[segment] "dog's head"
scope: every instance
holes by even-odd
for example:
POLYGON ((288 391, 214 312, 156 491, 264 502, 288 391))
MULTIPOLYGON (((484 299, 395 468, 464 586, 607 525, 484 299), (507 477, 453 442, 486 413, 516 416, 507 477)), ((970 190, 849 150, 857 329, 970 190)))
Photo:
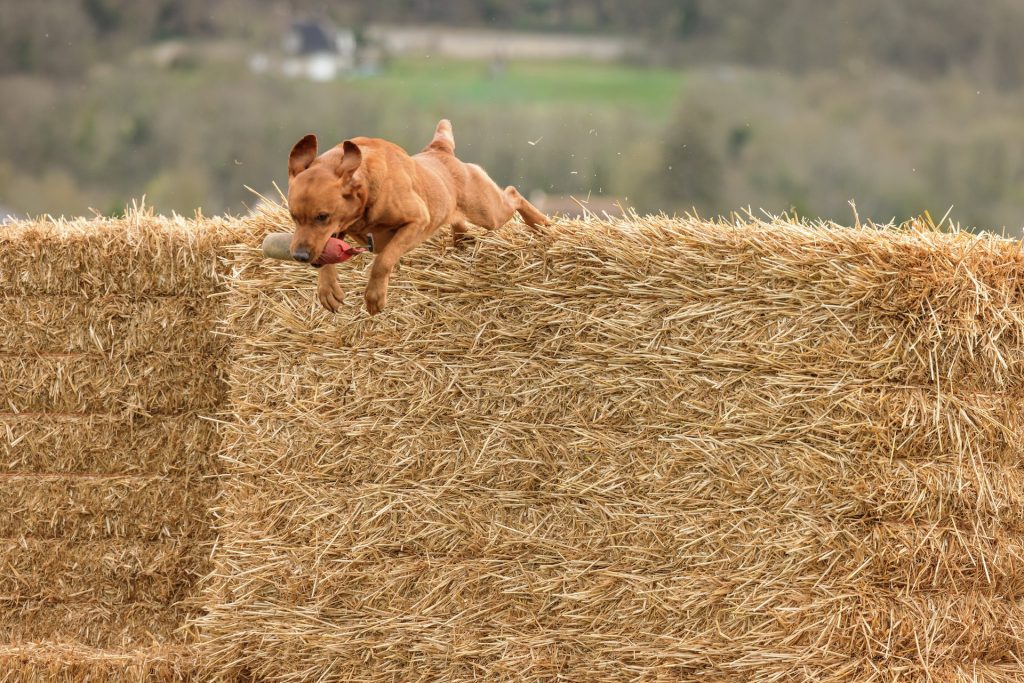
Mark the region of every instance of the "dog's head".
POLYGON ((362 183, 354 176, 363 161, 359 146, 350 141, 343 142, 343 155, 328 153, 317 159, 317 137, 311 134, 302 138, 293 148, 290 154, 288 168, 289 180, 288 203, 295 229, 290 246, 290 253, 297 261, 312 262, 318 258, 332 235, 343 232, 361 216, 364 203, 364 191, 362 183))

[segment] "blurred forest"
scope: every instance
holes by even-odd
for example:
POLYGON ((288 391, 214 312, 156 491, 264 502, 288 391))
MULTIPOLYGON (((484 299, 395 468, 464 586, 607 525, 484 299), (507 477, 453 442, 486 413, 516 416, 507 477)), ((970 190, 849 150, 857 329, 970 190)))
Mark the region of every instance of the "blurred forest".
POLYGON ((643 211, 725 213, 745 207, 851 220, 850 200, 855 200, 862 218, 901 219, 929 210, 937 220, 952 206, 954 219, 969 225, 1019 234, 1024 215, 1024 3, 1019 0, 839 0, 827 4, 818 0, 409 0, 286 2, 279 0, 3 0, 0 11, 0 205, 19 213, 114 213, 142 194, 161 211, 241 212, 255 200, 246 185, 265 193, 285 181, 285 159, 294 140, 313 130, 326 145, 360 134, 384 136, 414 151, 427 142, 438 117, 452 118, 460 156, 484 165, 498 182, 555 195, 608 196, 643 211), (373 24, 437 26, 623 37, 643 47, 612 63, 571 60, 458 60, 427 55, 382 57, 376 70, 320 83, 250 68, 253 53, 278 50, 293 19, 312 18, 351 30, 361 44, 373 24))

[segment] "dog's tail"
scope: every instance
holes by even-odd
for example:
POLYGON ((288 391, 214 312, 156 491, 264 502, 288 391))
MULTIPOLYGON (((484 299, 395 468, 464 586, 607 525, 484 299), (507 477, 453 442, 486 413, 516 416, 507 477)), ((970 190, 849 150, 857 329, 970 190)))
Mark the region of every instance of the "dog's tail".
POLYGON ((426 149, 428 149, 450 153, 454 153, 455 145, 451 124, 448 119, 442 119, 437 125, 433 139, 426 149))

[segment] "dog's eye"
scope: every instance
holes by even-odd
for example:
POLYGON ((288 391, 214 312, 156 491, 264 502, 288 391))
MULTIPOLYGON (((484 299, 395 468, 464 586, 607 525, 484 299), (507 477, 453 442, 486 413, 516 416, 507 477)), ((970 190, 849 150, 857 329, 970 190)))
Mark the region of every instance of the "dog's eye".
POLYGON ((317 221, 322 223, 327 221, 329 217, 329 214, 325 213, 321 213, 316 216, 317 221))

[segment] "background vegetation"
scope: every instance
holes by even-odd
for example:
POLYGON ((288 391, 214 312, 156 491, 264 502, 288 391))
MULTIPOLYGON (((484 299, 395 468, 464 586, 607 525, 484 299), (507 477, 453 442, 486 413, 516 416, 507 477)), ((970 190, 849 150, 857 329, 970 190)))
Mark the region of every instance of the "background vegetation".
POLYGON ((452 117, 461 156, 485 165, 497 180, 551 193, 608 194, 642 210, 725 212, 748 207, 849 219, 851 198, 864 218, 902 218, 928 210, 937 217, 953 206, 953 217, 971 225, 1018 232, 1024 221, 1024 5, 1016 0, 965 3, 951 0, 864 0, 828 3, 813 0, 644 0, 628 3, 606 0, 384 0, 376 2, 283 2, 272 0, 37 0, 0 6, 0 204, 22 213, 112 213, 142 194, 161 211, 241 212, 252 198, 245 185, 269 192, 273 180, 283 184, 286 152, 300 135, 315 130, 325 143, 360 134, 381 135, 414 150, 426 143, 437 117, 452 117), (500 75, 487 63, 405 58, 388 62, 376 76, 317 83, 249 72, 247 61, 252 52, 278 46, 291 18, 316 15, 359 30, 373 22, 388 22, 625 35, 640 40, 647 49, 625 64, 510 61, 500 75), (169 40, 182 49, 165 58, 169 40))

